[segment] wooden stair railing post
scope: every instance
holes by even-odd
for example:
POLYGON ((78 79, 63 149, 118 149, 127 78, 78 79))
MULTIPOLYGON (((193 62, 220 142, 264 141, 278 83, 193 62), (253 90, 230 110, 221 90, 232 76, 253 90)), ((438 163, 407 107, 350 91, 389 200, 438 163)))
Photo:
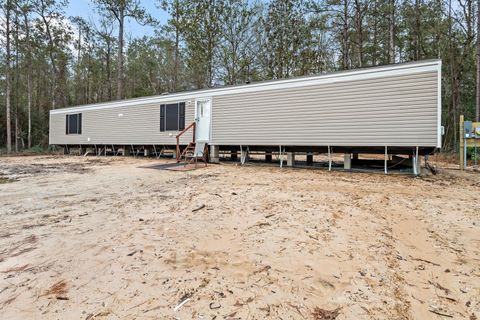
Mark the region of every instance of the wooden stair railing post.
POLYGON ((180 156, 180 149, 179 140, 180 140, 179 136, 176 136, 176 158, 177 162, 179 162, 180 156))
POLYGON ((193 128, 192 132, 193 130, 192 142, 195 143, 195 139, 196 127, 196 122, 193 122, 193 128))

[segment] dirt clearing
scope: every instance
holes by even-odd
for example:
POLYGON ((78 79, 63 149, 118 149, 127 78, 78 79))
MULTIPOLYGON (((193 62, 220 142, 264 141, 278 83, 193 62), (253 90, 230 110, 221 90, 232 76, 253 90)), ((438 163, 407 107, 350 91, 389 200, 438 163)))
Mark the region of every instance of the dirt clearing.
POLYGON ((146 168, 167 161, 129 158, 38 156, 0 159, 0 319, 357 319, 480 319, 480 229, 479 174, 443 170, 440 175, 418 178, 407 176, 334 172, 253 166, 215 165, 194 171, 176 172, 146 168))

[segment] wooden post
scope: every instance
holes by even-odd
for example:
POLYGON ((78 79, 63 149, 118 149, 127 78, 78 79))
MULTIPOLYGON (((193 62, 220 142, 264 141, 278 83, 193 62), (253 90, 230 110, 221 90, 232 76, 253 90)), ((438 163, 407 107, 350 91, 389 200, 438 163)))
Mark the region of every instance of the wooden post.
POLYGON ((460 170, 465 170, 464 163, 465 159, 464 158, 464 143, 465 139, 464 126, 464 115, 460 115, 460 119, 459 130, 460 130, 459 135, 460 140, 459 147, 460 151, 459 149, 460 170))
POLYGON ((176 161, 179 162, 180 162, 180 144, 179 140, 180 140, 179 136, 176 136, 176 149, 175 153, 176 161))
POLYGON ((193 124, 193 128, 192 132, 193 130, 192 137, 192 143, 195 143, 196 141, 196 122, 194 122, 193 124))

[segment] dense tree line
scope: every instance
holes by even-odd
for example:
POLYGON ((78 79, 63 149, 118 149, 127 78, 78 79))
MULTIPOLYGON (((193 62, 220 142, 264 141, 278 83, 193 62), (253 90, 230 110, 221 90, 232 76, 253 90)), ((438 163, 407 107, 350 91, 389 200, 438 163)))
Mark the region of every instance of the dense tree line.
POLYGON ((169 20, 159 21, 144 9, 139 0, 92 0, 100 17, 96 22, 88 22, 80 17, 66 17, 64 10, 68 0, 0 0, 1 38, 0 63, 0 147, 15 151, 48 144, 48 111, 55 108, 201 88, 239 84, 268 79, 275 79, 431 58, 443 59, 443 122, 446 132, 444 145, 447 150, 455 150, 458 136, 458 116, 464 113, 468 119, 479 119, 480 51, 479 1, 459 0, 386 0, 376 1, 354 0, 273 0, 261 2, 234 0, 158 0, 157 5, 168 12, 169 20), (132 38, 126 37, 125 22, 128 18, 155 28, 155 35, 132 38))

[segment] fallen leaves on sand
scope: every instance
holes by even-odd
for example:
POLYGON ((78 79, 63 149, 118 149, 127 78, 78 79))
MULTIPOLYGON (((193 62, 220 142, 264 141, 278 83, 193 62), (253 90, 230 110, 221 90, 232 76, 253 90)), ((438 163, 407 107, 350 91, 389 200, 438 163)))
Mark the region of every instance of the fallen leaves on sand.
POLYGON ((314 311, 312 313, 313 319, 316 320, 334 320, 339 316, 341 308, 340 307, 333 310, 325 310, 318 307, 315 307, 314 311))
POLYGON ((67 284, 65 280, 60 280, 53 285, 43 294, 40 296, 47 296, 64 297, 68 291, 67 288, 67 284))

